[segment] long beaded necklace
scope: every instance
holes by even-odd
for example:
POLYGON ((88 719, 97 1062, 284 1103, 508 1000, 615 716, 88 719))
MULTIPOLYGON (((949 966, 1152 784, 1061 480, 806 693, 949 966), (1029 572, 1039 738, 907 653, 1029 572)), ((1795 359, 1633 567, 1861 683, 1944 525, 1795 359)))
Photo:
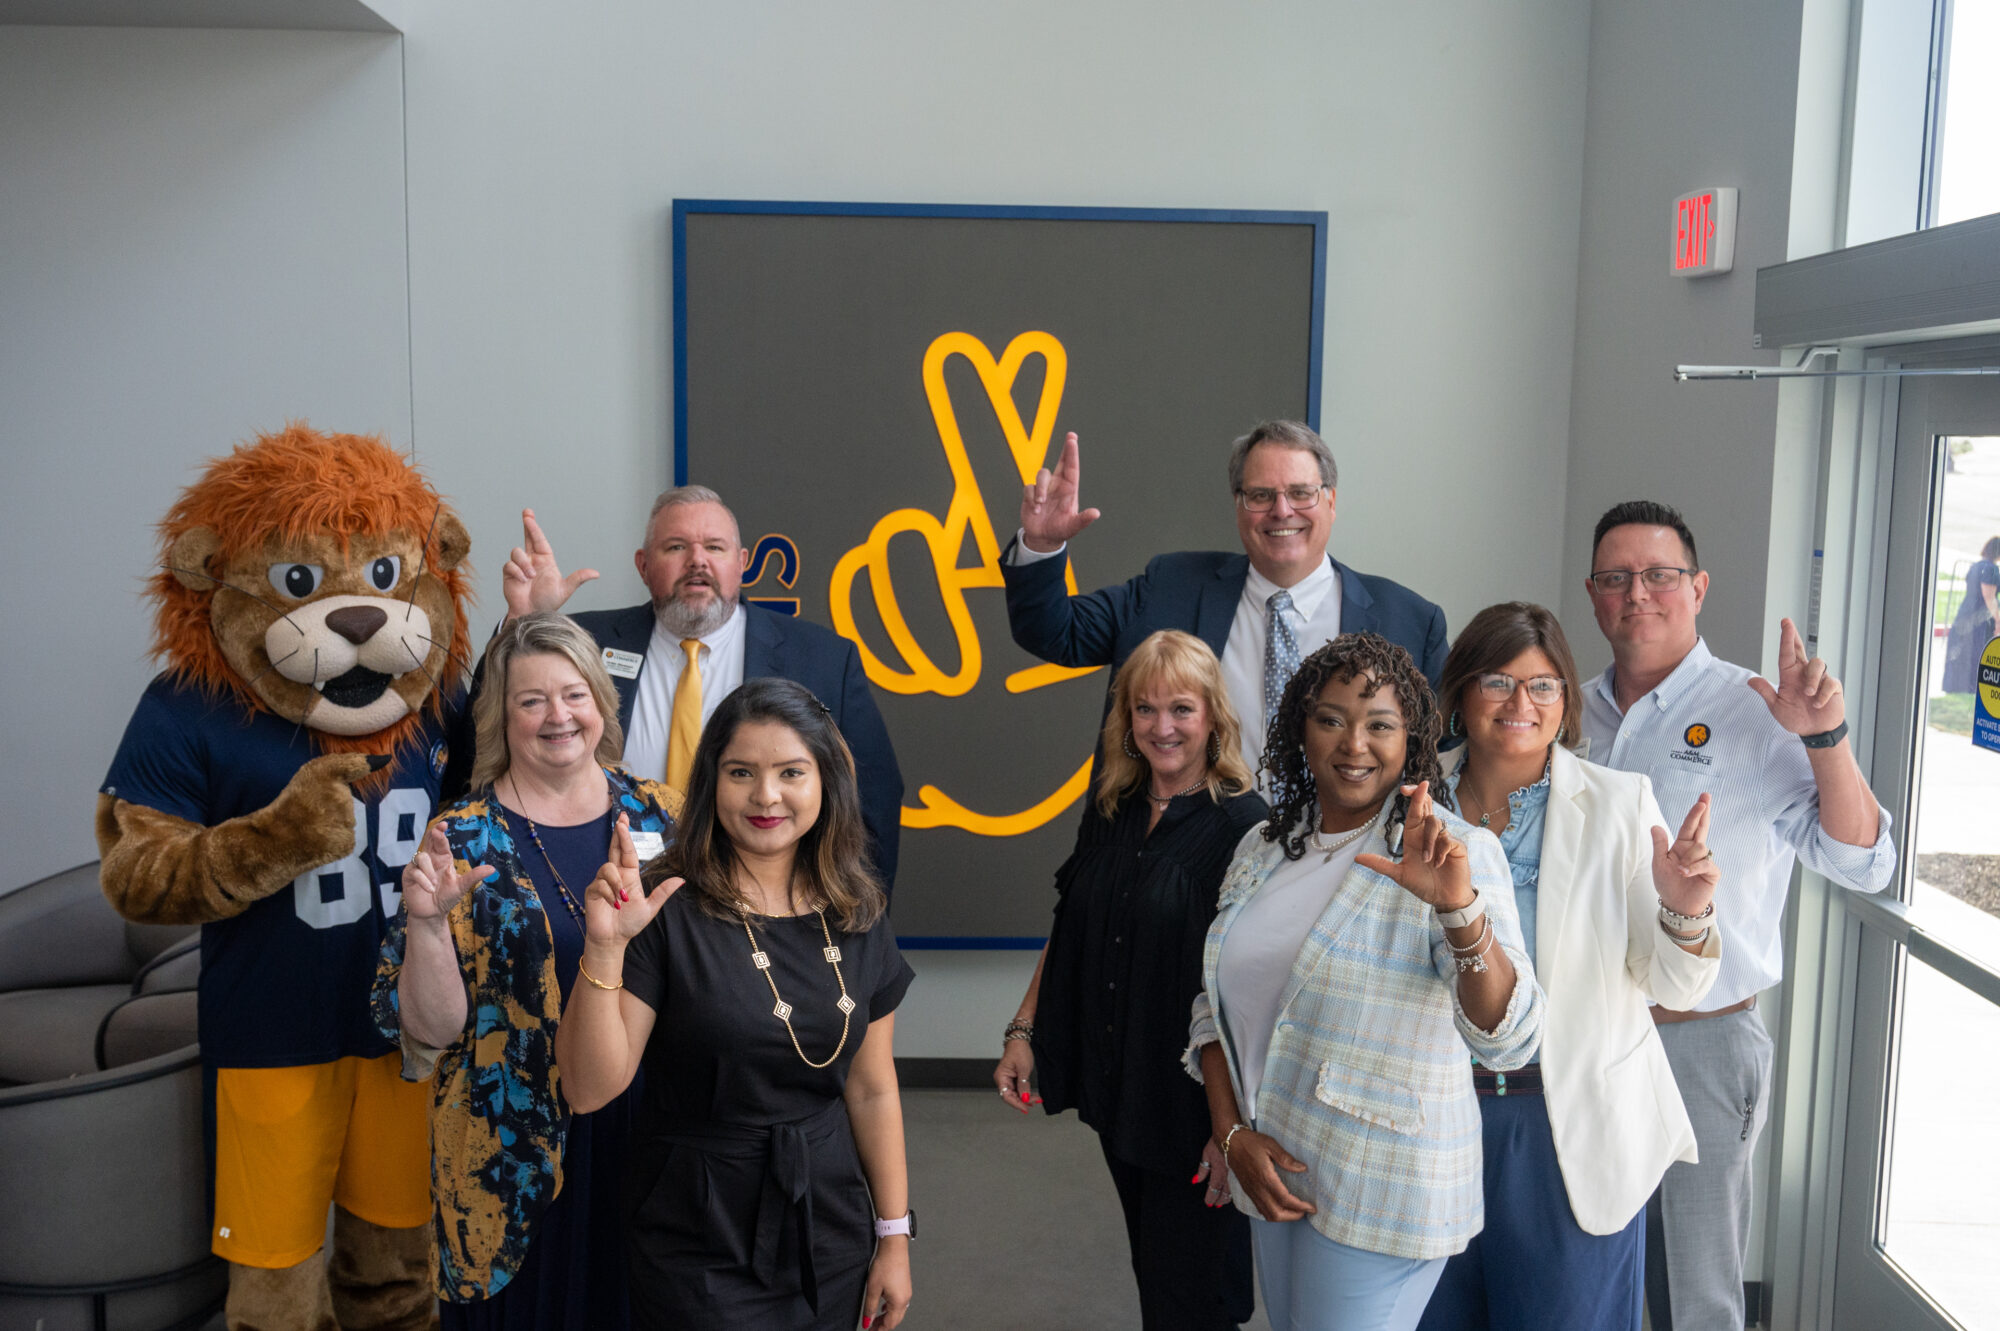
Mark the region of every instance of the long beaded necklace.
POLYGON ((811 1068, 822 1069, 830 1065, 839 1057, 849 1036, 852 1013, 856 1005, 846 991, 840 967, 841 951, 831 938, 823 907, 815 906, 814 911, 821 925, 825 944, 823 955, 833 969, 841 995, 836 1005, 843 1014, 843 1026, 839 1042, 826 1060, 817 1063, 805 1055, 790 1018, 794 1008, 783 1000, 775 983, 769 954, 760 948, 745 911, 741 917, 752 951, 752 962, 764 974, 774 999, 773 1014, 784 1023, 798 1056, 811 1068))
MULTIPOLYGON (((525 802, 519 794, 518 783, 513 780, 510 773, 508 779, 517 804, 522 806, 521 816, 526 824, 531 842, 541 854, 557 887, 559 897, 568 912, 580 928, 584 926, 585 918, 583 906, 567 885, 542 841, 535 823, 525 811, 525 802)), ((505 806, 500 806, 505 821, 505 806)))

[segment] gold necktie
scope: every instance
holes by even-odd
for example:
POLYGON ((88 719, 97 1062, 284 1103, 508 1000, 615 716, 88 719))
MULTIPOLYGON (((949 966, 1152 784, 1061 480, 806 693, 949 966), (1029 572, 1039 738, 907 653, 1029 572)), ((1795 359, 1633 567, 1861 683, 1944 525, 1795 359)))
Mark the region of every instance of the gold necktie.
POLYGON ((702 719, 702 686, 699 666, 700 638, 688 638, 680 643, 687 660, 678 682, 672 709, 664 782, 677 796, 685 794, 701 729, 702 719))

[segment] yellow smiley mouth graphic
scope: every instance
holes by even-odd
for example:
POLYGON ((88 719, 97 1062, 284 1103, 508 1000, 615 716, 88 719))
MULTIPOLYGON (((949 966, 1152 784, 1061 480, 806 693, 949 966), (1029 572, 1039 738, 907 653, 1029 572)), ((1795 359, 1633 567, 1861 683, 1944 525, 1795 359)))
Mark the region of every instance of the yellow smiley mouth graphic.
MULTIPOLYGON (((828 593, 835 630, 856 644, 869 680, 892 693, 962 697, 980 678, 984 657, 965 594, 969 588, 1003 588, 999 563, 1000 547, 970 461, 945 381, 944 365, 953 354, 964 357, 977 372, 1024 484, 1032 482, 1046 455, 1066 378, 1067 358, 1063 345, 1047 331, 1027 331, 1014 338, 997 361, 985 344, 966 332, 944 333, 927 347, 922 372, 926 395, 955 486, 944 519, 916 507, 894 510, 877 521, 865 542, 847 551, 834 566, 828 593), (890 573, 889 546, 893 536, 915 533, 925 541, 958 652, 959 669, 945 672, 917 641, 899 607, 890 573), (851 605, 854 580, 865 569, 876 609, 903 668, 886 663, 861 637, 851 605), (1030 355, 1041 355, 1046 370, 1031 429, 1024 421, 1011 391, 1025 361, 1030 355), (977 563, 960 564, 968 531, 978 552, 977 563)), ((903 807, 900 824, 913 828, 956 827, 979 835, 1006 836, 1026 833, 1056 817, 1087 790, 1093 760, 1089 758, 1051 795, 1018 812, 994 815, 971 811, 932 784, 919 787, 920 808, 903 807)), ((1045 664, 1016 671, 1004 681, 1009 692, 1019 693, 1093 673, 1097 667, 1075 669, 1045 664)), ((1078 591, 1073 565, 1065 556, 1065 579, 1070 595, 1078 591)))

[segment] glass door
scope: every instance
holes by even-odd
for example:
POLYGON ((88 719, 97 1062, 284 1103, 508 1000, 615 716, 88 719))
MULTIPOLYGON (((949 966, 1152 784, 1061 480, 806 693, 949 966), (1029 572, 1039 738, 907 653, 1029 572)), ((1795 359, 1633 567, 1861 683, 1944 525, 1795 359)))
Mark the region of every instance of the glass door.
MULTIPOLYGON (((1980 378, 1911 378, 1900 385, 1889 487, 1887 581, 1881 605, 1874 778, 1877 791, 1899 822, 1899 882, 1883 898, 1843 897, 1861 924, 1832 1300, 1833 1324, 1839 1328, 1948 1327, 2000 1331, 2000 723, 1981 723, 2000 714, 2000 634, 1993 615, 2000 585, 2000 381, 1980 378)), ((1988 348, 1971 363, 1994 365, 2000 348, 1988 348)))

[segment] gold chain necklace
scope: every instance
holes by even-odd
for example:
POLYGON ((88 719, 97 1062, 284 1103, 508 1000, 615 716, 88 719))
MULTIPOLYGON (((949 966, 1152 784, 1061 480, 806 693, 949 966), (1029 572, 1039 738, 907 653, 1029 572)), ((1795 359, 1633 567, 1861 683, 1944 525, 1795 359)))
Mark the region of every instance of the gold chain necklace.
POLYGON ((809 1068, 822 1069, 832 1064, 843 1050, 850 1031, 852 1013, 856 1005, 846 991, 840 967, 841 949, 832 942, 823 907, 813 908, 819 919, 826 945, 822 954, 833 969, 841 995, 836 1005, 843 1014, 843 1027, 839 1043, 826 1060, 817 1063, 805 1055, 790 1018, 794 1009, 782 999, 772 974, 769 954, 760 949, 746 913, 740 916, 752 949, 753 965, 764 974, 774 999, 773 1014, 783 1022, 799 1057, 809 1068))

